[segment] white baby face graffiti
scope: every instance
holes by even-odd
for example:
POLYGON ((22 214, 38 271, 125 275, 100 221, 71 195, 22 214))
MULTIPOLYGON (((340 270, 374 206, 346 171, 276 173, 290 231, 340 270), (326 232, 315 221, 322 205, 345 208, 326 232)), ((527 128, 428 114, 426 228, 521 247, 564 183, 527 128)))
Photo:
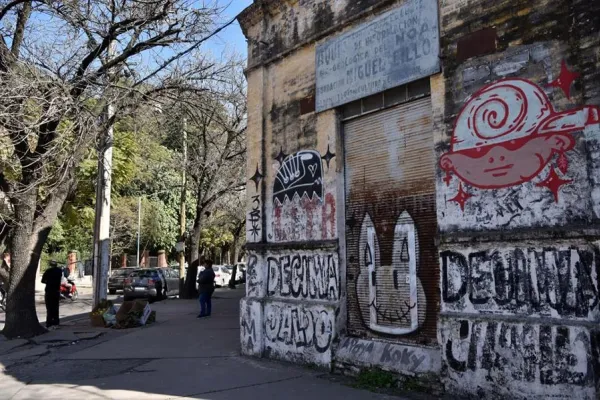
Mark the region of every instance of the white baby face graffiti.
POLYGON ((406 210, 399 217, 395 227, 392 260, 392 265, 386 266, 381 266, 380 247, 375 228, 370 216, 366 215, 362 224, 359 242, 359 261, 360 269, 357 286, 357 295, 363 319, 370 329, 376 332, 394 335, 403 335, 415 332, 424 321, 426 301, 422 285, 417 275, 418 257, 418 238, 414 222, 406 210))

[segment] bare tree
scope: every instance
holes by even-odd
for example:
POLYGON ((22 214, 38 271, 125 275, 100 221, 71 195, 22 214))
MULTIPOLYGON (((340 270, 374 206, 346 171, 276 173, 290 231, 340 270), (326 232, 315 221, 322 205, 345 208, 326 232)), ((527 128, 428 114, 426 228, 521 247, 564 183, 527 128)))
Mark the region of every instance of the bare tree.
POLYGON ((193 193, 196 201, 195 208, 195 215, 191 237, 190 261, 185 285, 185 297, 196 296, 195 284, 197 269, 200 258, 200 242, 203 223, 219 199, 232 192, 241 192, 244 186, 246 142, 245 137, 246 109, 245 86, 241 63, 211 92, 186 102, 185 112, 188 122, 188 161, 187 170, 190 181, 190 189, 193 193))
POLYGON ((35 312, 34 295, 34 280, 42 249, 52 226, 66 199, 76 187, 75 169, 102 132, 120 116, 142 102, 150 102, 158 96, 162 99, 182 90, 198 93, 208 92, 212 86, 206 82, 219 79, 231 66, 219 66, 200 54, 200 45, 221 28, 214 25, 220 9, 192 0, 96 0, 92 1, 22 0, 1 0, 0 5, 0 145, 0 162, 3 168, 0 174, 0 202, 7 198, 9 206, 0 208, 6 214, 0 215, 0 240, 5 240, 12 254, 12 263, 9 273, 0 270, 0 278, 8 282, 7 314, 4 334, 9 337, 32 336, 43 332, 35 312), (118 110, 112 120, 102 119, 103 111, 109 102, 118 110), (109 46, 115 50, 108 56, 109 46))

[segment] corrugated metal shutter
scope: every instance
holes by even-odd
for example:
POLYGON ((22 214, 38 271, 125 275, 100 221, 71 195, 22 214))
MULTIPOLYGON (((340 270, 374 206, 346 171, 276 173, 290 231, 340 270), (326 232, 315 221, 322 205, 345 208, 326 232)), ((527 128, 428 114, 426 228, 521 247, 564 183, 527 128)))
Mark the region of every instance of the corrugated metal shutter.
POLYGON ((348 304, 349 333, 361 336, 377 336, 394 337, 411 342, 435 343, 439 296, 439 265, 434 241, 437 230, 435 203, 435 170, 433 146, 431 101, 428 97, 344 123, 346 186, 346 225, 348 304))

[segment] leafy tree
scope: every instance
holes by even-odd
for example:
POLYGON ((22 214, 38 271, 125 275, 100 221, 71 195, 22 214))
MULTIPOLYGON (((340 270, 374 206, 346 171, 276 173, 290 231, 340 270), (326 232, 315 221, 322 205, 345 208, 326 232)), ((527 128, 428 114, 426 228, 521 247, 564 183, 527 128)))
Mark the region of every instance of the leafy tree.
POLYGON ((185 104, 181 112, 188 122, 187 126, 189 142, 188 149, 189 160, 185 168, 190 179, 190 188, 195 199, 193 226, 190 241, 190 264, 185 285, 185 297, 196 297, 195 279, 197 272, 196 268, 200 259, 200 247, 203 225, 217 203, 230 193, 243 191, 245 180, 245 165, 246 139, 245 134, 246 112, 245 85, 241 68, 237 68, 223 82, 218 93, 211 92, 198 96, 185 98, 181 103, 185 104))
MULTIPOLYGON (((17 0, 0 2, 0 140, 3 150, 1 155, 0 192, 9 203, 0 228, 0 242, 6 241, 12 253, 11 271, 0 270, 0 277, 8 282, 6 324, 3 332, 7 337, 31 336, 44 332, 35 313, 34 280, 40 255, 60 211, 77 186, 77 167, 87 157, 98 136, 123 115, 129 113, 142 103, 156 102, 183 91, 204 92, 210 87, 205 83, 222 75, 226 69, 216 66, 200 54, 199 47, 213 32, 217 9, 192 0, 127 0, 116 2, 111 0, 79 1, 17 0), (104 110, 109 103, 116 108, 113 118, 104 118, 104 110)), ((100 146, 107 146, 106 141, 99 141, 100 146)))

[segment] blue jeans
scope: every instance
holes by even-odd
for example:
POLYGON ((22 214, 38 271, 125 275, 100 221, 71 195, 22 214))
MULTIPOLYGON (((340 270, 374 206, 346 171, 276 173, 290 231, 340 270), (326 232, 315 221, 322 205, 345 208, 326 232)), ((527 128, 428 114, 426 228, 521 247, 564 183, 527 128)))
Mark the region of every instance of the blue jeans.
POLYGON ((212 294, 210 293, 202 293, 199 295, 199 299, 201 311, 200 312, 200 316, 210 316, 211 314, 211 305, 212 307, 211 300, 212 294))

